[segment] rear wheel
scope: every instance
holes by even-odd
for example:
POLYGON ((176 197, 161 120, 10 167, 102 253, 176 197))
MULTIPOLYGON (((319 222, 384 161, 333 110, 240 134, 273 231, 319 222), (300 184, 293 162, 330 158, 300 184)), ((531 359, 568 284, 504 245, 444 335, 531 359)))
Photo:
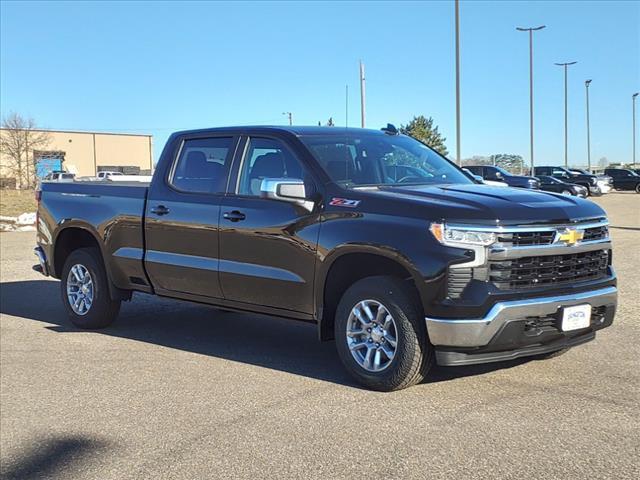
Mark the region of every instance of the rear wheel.
POLYGON ((389 391, 402 389, 423 381, 433 362, 433 350, 428 341, 423 316, 414 299, 403 282, 392 277, 379 276, 365 278, 353 284, 344 294, 337 308, 335 323, 335 336, 338 353, 342 362, 347 370, 359 383, 374 390, 389 391))
POLYGON ((107 274, 99 252, 96 248, 82 248, 72 252, 67 259, 62 270, 61 281, 61 289, 62 299, 70 319, 73 324, 81 328, 93 329, 106 327, 112 323, 118 315, 120 307, 120 301, 111 299, 109 291, 107 274))

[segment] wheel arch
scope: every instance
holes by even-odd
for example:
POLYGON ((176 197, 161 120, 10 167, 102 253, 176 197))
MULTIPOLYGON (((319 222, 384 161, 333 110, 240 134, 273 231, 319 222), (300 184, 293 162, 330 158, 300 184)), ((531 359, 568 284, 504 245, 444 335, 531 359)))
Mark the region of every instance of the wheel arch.
POLYGON ((112 299, 129 299, 130 293, 116 287, 113 283, 109 264, 106 260, 105 252, 103 250, 103 245, 97 232, 83 224, 79 223, 72 223, 59 230, 54 239, 53 257, 51 262, 54 278, 61 278, 62 270, 67 259, 72 252, 81 248, 96 248, 100 256, 100 260, 105 269, 109 288, 109 292, 112 299))
POLYGON ((336 309, 344 291, 357 281, 367 277, 382 275, 395 277, 404 280, 420 308, 420 312, 424 310, 419 286, 422 282, 422 277, 415 266, 405 257, 400 253, 391 249, 369 245, 347 245, 334 250, 325 258, 319 271, 316 283, 316 317, 318 324, 318 332, 320 340, 324 341, 333 339, 333 328, 336 309))

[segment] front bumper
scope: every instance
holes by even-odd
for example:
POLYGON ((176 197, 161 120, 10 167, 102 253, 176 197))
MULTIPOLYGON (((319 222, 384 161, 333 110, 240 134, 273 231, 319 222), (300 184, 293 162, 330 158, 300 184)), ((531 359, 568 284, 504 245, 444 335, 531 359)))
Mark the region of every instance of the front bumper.
POLYGON ((484 347, 488 345, 511 323, 524 323, 531 319, 559 316, 562 307, 584 304, 590 304, 594 309, 600 307, 605 308, 609 317, 607 323, 611 324, 617 303, 617 288, 613 286, 587 292, 555 296, 499 302, 495 304, 483 318, 465 319, 425 318, 430 341, 435 347, 484 347))
POLYGON ((599 189, 602 194, 606 194, 611 192, 612 188, 611 184, 602 181, 598 181, 597 184, 597 185, 599 189))

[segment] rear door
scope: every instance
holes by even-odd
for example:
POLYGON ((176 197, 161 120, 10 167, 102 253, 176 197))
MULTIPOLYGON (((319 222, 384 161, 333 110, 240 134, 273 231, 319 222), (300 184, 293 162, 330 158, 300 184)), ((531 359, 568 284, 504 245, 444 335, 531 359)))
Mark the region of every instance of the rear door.
POLYGON ((281 139, 256 136, 244 139, 243 158, 237 169, 238 173, 232 179, 235 185, 223 202, 220 218, 220 277, 222 289, 226 300, 305 313, 313 313, 313 283, 317 243, 320 226, 318 212, 309 212, 299 205, 260 197, 260 185, 263 178, 294 178, 304 180, 308 198, 312 197, 318 183, 314 181, 308 170, 288 145, 281 139))
POLYGON ((158 293, 169 292, 174 295, 222 298, 218 275, 219 257, 219 243, 218 232, 220 207, 227 185, 230 167, 238 142, 238 137, 233 135, 222 136, 190 137, 184 138, 164 178, 155 178, 149 192, 146 209, 145 233, 146 237, 145 267, 152 284, 158 293))

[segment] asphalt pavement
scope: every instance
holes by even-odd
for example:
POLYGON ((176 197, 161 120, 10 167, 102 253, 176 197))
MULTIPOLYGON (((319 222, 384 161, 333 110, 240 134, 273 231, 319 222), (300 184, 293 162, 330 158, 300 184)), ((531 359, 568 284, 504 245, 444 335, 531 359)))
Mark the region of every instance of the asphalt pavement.
POLYGON ((58 282, 32 272, 34 233, 0 233, 0 471, 3 478, 117 479, 318 478, 527 478, 544 479, 589 478, 640 479, 640 194, 615 192, 596 200, 611 216, 615 266, 619 277, 620 305, 614 325, 598 334, 596 340, 549 360, 523 360, 484 366, 437 368, 427 382, 396 393, 377 393, 358 388, 341 368, 333 343, 318 343, 314 325, 260 316, 216 311, 212 308, 139 295, 123 306, 118 321, 105 330, 91 332, 76 330, 65 317, 58 282))

